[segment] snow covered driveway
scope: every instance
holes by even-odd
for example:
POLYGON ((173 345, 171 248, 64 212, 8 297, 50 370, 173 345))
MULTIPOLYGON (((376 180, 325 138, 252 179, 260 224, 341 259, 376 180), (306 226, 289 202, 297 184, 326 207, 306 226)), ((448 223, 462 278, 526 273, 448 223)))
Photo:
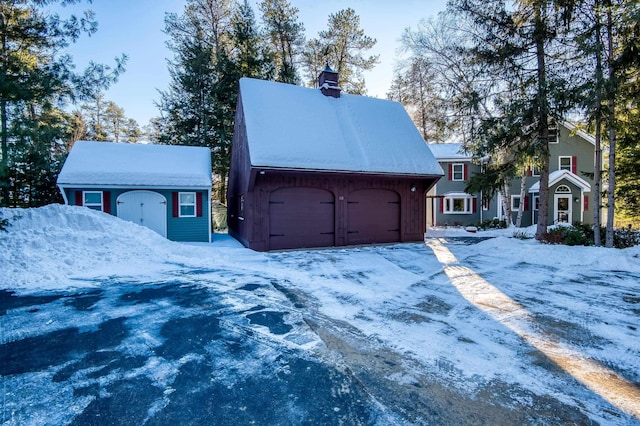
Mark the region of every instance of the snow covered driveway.
POLYGON ((40 209, 2 212, 6 216, 18 215, 8 233, 0 233, 0 418, 6 424, 498 424, 640 424, 640 251, 558 247, 501 237, 475 243, 444 238, 413 244, 259 254, 230 244, 190 245, 171 243, 142 228, 99 213, 66 206, 51 206, 40 209))

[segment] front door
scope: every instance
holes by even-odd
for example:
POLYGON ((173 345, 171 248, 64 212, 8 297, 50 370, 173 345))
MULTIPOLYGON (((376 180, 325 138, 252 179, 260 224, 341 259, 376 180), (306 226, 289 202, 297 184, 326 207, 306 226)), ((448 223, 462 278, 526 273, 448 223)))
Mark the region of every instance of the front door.
POLYGON ((572 214, 571 195, 559 195, 555 194, 554 211, 554 223, 572 223, 572 214))
POLYGON ((117 199, 117 217, 130 221, 149 228, 155 231, 163 237, 167 238, 167 205, 166 198, 162 195, 154 191, 138 190, 122 193, 117 199))

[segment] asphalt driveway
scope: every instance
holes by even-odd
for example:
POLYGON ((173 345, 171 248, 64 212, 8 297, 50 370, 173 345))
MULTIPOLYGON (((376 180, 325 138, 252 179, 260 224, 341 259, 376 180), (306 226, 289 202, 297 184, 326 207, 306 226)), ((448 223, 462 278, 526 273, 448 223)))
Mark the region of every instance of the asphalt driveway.
MULTIPOLYGON (((206 269, 177 264, 149 282, 137 277, 108 277, 92 282, 85 289, 23 293, 0 289, 0 419, 7 425, 205 424, 236 425, 258 424, 267 425, 544 424, 595 424, 593 420, 569 399, 538 392, 501 380, 470 380, 466 389, 455 380, 457 349, 451 346, 451 360, 439 359, 431 366, 417 355, 385 343, 375 333, 385 317, 394 320, 388 324, 414 330, 408 336, 434 338, 451 336, 456 343, 479 353, 480 336, 469 337, 442 319, 472 324, 480 318, 449 289, 446 278, 430 250, 420 243, 373 248, 276 253, 261 259, 271 272, 283 269, 288 275, 260 273, 259 267, 206 269), (383 296, 381 317, 376 319, 375 277, 408 279, 409 275, 422 278, 403 289, 392 289, 402 301, 383 296), (307 284, 319 288, 323 282, 340 303, 335 309, 345 311, 350 306, 360 307, 358 327, 331 312, 329 304, 305 290, 307 284), (341 289, 336 289, 336 270, 340 276, 341 289), (352 294, 345 283, 357 286, 352 294), (360 325, 370 324, 371 332, 360 325)), ((542 353, 499 328, 490 335, 504 347, 514 346, 536 370, 551 376, 575 398, 593 401, 593 396, 542 353)), ((611 424, 635 424, 637 420, 610 407, 604 418, 613 419, 611 424)))

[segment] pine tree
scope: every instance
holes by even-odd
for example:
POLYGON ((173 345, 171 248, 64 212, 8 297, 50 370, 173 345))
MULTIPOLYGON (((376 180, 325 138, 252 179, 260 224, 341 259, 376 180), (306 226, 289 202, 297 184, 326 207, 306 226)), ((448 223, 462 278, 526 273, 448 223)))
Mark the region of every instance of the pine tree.
POLYGON ((69 122, 72 118, 59 110, 71 101, 85 98, 106 87, 122 72, 126 57, 119 58, 114 69, 104 65, 92 63, 81 73, 76 72, 70 57, 64 54, 64 49, 77 40, 81 34, 94 32, 97 26, 91 13, 80 19, 72 16, 64 20, 57 15, 45 14, 43 6, 56 1, 45 2, 37 0, 12 0, 0 2, 0 185, 0 205, 37 205, 51 200, 56 160, 57 147, 64 146, 61 139, 70 135, 60 120, 69 122))
POLYGON ((305 65, 309 80, 314 82, 318 75, 313 73, 324 68, 325 64, 319 63, 318 46, 322 46, 322 56, 327 65, 337 72, 339 79, 338 83, 345 92, 356 94, 365 94, 366 90, 364 78, 361 72, 371 70, 378 62, 378 55, 365 56, 365 52, 371 49, 376 44, 376 40, 366 35, 364 31, 360 26, 360 18, 353 9, 347 8, 329 16, 327 29, 319 33, 319 37, 308 42, 305 55, 305 65))
POLYGON ((269 78, 273 73, 273 68, 258 30, 252 9, 246 1, 234 9, 229 0, 188 0, 183 16, 167 15, 164 29, 171 38, 168 45, 175 55, 169 63, 171 81, 168 90, 161 92, 160 108, 163 114, 160 123, 155 123, 154 128, 161 131, 161 135, 153 136, 158 140, 171 144, 192 145, 209 147, 211 151, 213 172, 220 183, 215 192, 219 201, 224 202, 226 195, 225 183, 229 168, 234 116, 238 93, 238 80, 243 77, 269 78))
POLYGON ((562 8, 556 9, 548 1, 534 0, 524 0, 516 3, 513 8, 509 8, 501 1, 458 0, 453 2, 455 8, 473 21, 476 32, 472 55, 487 68, 489 78, 493 78, 492 98, 493 118, 482 118, 475 138, 491 151, 498 147, 509 152, 509 161, 519 164, 526 157, 537 157, 540 163, 540 181, 539 204, 536 238, 541 240, 547 231, 549 191, 548 185, 549 169, 549 125, 551 120, 562 116, 567 103, 568 91, 571 87, 563 70, 570 67, 569 62, 563 60, 562 44, 556 43, 562 8), (496 123, 501 131, 496 132, 496 123))
POLYGON ((296 65, 304 42, 304 25, 298 21, 298 9, 292 6, 288 0, 263 0, 259 6, 262 16, 262 20, 265 26, 264 31, 272 53, 275 70, 276 81, 294 84, 298 84, 299 78, 296 65))

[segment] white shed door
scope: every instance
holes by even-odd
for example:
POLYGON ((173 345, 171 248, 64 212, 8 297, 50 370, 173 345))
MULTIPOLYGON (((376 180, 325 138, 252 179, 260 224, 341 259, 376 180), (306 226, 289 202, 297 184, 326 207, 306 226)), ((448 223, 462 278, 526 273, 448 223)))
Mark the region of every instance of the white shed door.
POLYGON ((156 192, 150 191, 139 190, 122 193, 117 199, 117 217, 130 221, 149 228, 155 231, 166 238, 167 234, 167 202, 164 196, 156 192))

